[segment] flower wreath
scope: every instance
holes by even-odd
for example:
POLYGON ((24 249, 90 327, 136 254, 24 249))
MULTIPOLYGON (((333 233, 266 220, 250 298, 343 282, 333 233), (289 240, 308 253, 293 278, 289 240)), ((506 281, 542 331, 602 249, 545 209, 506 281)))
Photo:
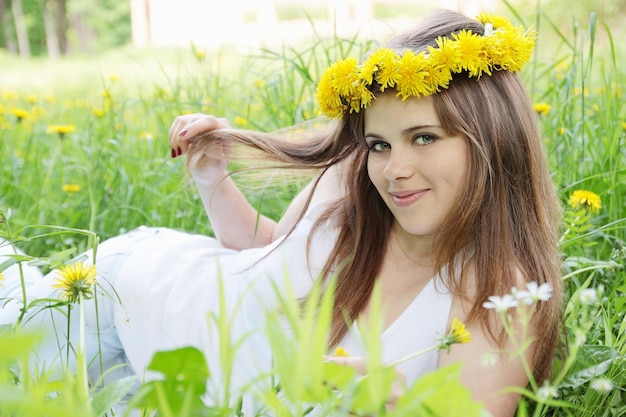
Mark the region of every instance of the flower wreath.
POLYGON ((409 97, 419 97, 432 95, 447 87, 454 73, 467 72, 469 76, 478 78, 483 74, 491 75, 493 70, 520 71, 531 56, 535 43, 535 32, 526 31, 522 26, 515 26, 506 18, 482 12, 476 19, 485 25, 484 36, 465 29, 448 37, 437 37, 435 47, 429 46, 426 50, 418 53, 407 49, 400 55, 390 48, 379 48, 370 55, 361 66, 354 57, 335 62, 323 74, 317 87, 316 96, 323 114, 330 118, 341 119, 346 110, 357 113, 363 108, 367 108, 375 97, 370 88, 375 80, 381 92, 388 88, 396 89, 398 96, 405 100, 409 97))

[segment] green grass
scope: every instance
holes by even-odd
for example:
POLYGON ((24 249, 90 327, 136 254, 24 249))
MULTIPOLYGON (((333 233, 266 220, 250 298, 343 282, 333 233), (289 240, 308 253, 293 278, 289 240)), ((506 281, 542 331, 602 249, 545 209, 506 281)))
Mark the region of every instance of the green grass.
MULTIPOLYGON (((183 172, 183 160, 170 158, 167 135, 172 118, 184 112, 205 112, 228 118, 236 126, 269 131, 313 119, 318 115, 314 101, 315 82, 329 61, 350 55, 359 56, 368 45, 349 39, 312 42, 297 49, 288 47, 241 57, 223 51, 202 57, 190 51, 174 50, 139 51, 127 48, 96 57, 73 57, 57 61, 41 59, 24 61, 3 54, 0 72, 0 205, 3 215, 0 231, 10 231, 25 239, 17 244, 33 256, 65 260, 91 246, 88 233, 51 233, 47 225, 88 230, 105 239, 141 225, 165 226, 200 233, 212 233, 201 204, 183 172), (75 125, 76 131, 62 135, 46 132, 50 125, 75 125), (26 110, 29 116, 21 121, 12 113, 16 109, 26 110)), ((540 117, 551 171, 564 208, 562 249, 565 261, 564 276, 567 287, 566 323, 569 352, 562 347, 551 384, 558 392, 558 399, 528 392, 519 415, 590 416, 626 416, 626 273, 624 267, 626 256, 626 126, 624 54, 616 34, 592 16, 567 30, 565 36, 549 15, 528 13, 527 19, 542 30, 538 52, 523 74, 535 102, 550 104, 550 111, 540 117), (567 200, 574 190, 588 190, 601 196, 603 206, 597 214, 572 209, 567 200), (592 388, 606 380, 614 387, 607 392, 592 388), (599 295, 597 302, 587 303, 588 289, 599 295)), ((64 385, 50 388, 45 378, 14 384, 12 359, 26 365, 19 351, 0 351, 0 398, 17 392, 22 401, 13 416, 46 408, 45 391, 59 389, 72 405, 67 415, 87 415, 79 382, 69 376, 64 385)), ((241 181, 253 204, 277 219, 297 189, 297 183, 283 179, 261 186, 241 181)), ((306 367, 306 357, 297 356, 309 339, 297 339, 293 347, 273 329, 273 340, 298 367, 300 380, 308 373, 322 377, 306 367)), ((350 377, 335 369, 323 369, 323 376, 357 393, 385 383, 384 378, 353 386, 350 377)), ((170 387, 145 386, 150 395, 143 404, 144 410, 165 406, 158 390, 180 388, 174 380, 170 387)), ((275 415, 287 415, 280 402, 280 391, 273 391, 264 398, 275 415)), ((0 347, 10 343, 28 350, 32 340, 15 335, 1 335, 0 347)), ((291 387, 287 393, 296 410, 303 411, 299 399, 306 397, 303 387, 291 387)), ((440 372, 437 383, 447 387, 454 378, 454 369, 440 372)), ((461 388, 451 384, 447 395, 463 397, 461 388)), ((316 384, 313 391, 330 402, 327 392, 316 384)), ((301 326, 308 328, 316 325, 306 316, 301 326)), ((62 407, 48 409, 49 415, 60 415, 62 407)), ((290 361, 279 365, 288 370, 290 361)))

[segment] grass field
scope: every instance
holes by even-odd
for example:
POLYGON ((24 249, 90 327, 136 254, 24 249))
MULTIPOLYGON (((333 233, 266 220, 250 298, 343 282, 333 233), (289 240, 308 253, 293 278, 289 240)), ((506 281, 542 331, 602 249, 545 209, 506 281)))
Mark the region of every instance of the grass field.
MULTIPOLYGON (((25 61, 1 54, 0 89, 0 231, 37 259, 44 270, 53 269, 92 245, 94 234, 103 239, 142 225, 164 226, 201 233, 212 233, 201 203, 184 175, 182 159, 171 159, 166 135, 174 116, 189 112, 209 113, 228 118, 235 127, 271 130, 314 119, 319 115, 313 98, 316 81, 328 62, 351 55, 358 56, 368 46, 360 42, 335 39, 310 43, 297 50, 287 48, 246 56, 188 50, 137 51, 127 47, 98 57, 76 57, 53 62, 44 59, 25 61)), ((526 393, 519 416, 626 416, 626 196, 626 123, 624 53, 608 28, 591 19, 566 36, 541 17, 537 21, 547 33, 536 57, 523 72, 540 118, 555 185, 563 203, 562 248, 567 289, 566 323, 569 348, 562 347, 554 369, 554 380, 526 393)), ((35 380, 14 369, 15 360, 25 368, 28 362, 21 353, 34 343, 25 335, 6 333, 0 336, 0 402, 17 395, 12 411, 0 405, 0 415, 102 415, 120 395, 101 393, 97 407, 94 392, 82 392, 80 376, 68 376, 62 385, 51 385, 44 376, 35 380), (54 400, 48 397, 53 390, 65 393, 54 400)), ((262 179, 255 183, 241 182, 253 204, 276 219, 298 188, 297 182, 280 181, 269 183, 262 179)), ((267 404, 274 415, 302 415, 306 393, 294 390, 288 400, 301 406, 281 414, 276 397, 267 396, 267 404)), ((145 414, 154 407, 163 415, 191 415, 193 407, 171 414, 163 403, 146 401, 141 408, 145 414)), ((451 383, 431 405, 464 395, 459 387, 451 383)), ((422 383, 443 384, 455 375, 450 369, 422 383)), ((302 376, 314 370, 301 366, 293 384, 307 384, 302 376)), ((182 386, 172 384, 165 398, 175 398, 182 386)), ((214 415, 236 415, 226 405, 214 415)), ((289 351, 294 361, 303 360, 296 349, 289 351)), ((315 327, 305 316, 301 325, 315 327)), ((210 411, 192 401, 206 416, 210 411)))

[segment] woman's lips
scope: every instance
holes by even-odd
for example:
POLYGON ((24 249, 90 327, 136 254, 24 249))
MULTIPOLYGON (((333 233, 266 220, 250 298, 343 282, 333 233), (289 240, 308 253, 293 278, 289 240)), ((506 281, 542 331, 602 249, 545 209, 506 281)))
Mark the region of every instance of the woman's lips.
POLYGON ((425 188, 425 190, 408 191, 398 192, 392 192, 390 193, 392 201, 397 207, 402 208, 407 207, 411 205, 424 196, 429 190, 425 188))

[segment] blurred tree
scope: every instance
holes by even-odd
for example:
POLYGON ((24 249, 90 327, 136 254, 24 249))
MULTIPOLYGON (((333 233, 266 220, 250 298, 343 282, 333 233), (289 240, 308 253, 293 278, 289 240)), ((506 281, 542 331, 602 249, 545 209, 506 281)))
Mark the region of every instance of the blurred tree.
POLYGON ((28 34, 21 0, 11 0, 11 6, 14 23, 16 34, 19 53, 21 57, 30 57, 31 54, 28 34))
POLYGON ((65 0, 45 0, 42 5, 42 15, 44 24, 47 50, 48 54, 51 58, 56 58, 63 54, 67 53, 68 46, 67 35, 67 29, 68 25, 67 20, 66 4, 65 0))
POLYGON ((14 28, 12 23, 11 14, 9 10, 11 4, 6 0, 0 0, 0 22, 2 26, 2 33, 0 33, 1 38, 4 45, 9 52, 14 53, 18 53, 17 44, 16 44, 14 28))

